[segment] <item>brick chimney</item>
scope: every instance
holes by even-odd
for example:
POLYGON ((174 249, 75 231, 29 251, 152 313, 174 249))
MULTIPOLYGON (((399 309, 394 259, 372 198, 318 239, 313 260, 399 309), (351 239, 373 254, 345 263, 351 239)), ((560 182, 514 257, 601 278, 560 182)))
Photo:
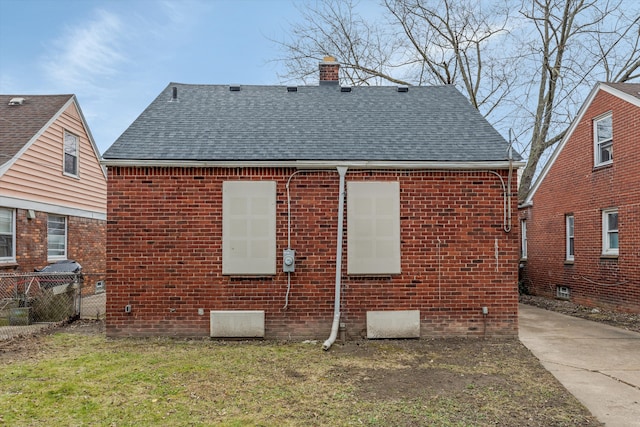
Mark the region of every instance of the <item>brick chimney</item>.
POLYGON ((319 65, 319 85, 338 85, 339 81, 339 64, 334 57, 330 56, 325 56, 322 61, 319 65))

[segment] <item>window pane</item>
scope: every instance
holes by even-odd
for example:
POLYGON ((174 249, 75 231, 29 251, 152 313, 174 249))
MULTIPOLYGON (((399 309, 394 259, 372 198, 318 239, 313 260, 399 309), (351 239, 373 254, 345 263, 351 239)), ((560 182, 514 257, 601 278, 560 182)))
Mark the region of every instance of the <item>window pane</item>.
POLYGON ((65 134, 64 149, 65 154, 70 154, 76 157, 77 153, 77 137, 71 134, 67 133, 65 134))
POLYGON ((595 145, 594 149, 595 154, 595 158, 594 160, 597 165, 604 163, 608 163, 613 161, 613 139, 612 116, 610 115, 594 121, 595 145))
POLYGON ((66 217, 50 216, 48 218, 48 257, 62 257, 66 255, 66 217))
POLYGON ((618 211, 612 209, 603 212, 603 253, 606 255, 618 255, 618 211))
POLYGON ((608 230, 611 231, 617 231, 618 229, 618 214, 617 212, 615 213, 609 213, 608 216, 608 230))
POLYGON ((13 223, 12 218, 12 211, 4 209, 0 209, 0 233, 12 233, 12 227, 13 223))
POLYGON ((0 257, 13 257, 13 252, 12 254, 13 246, 13 237, 10 235, 0 235, 0 257))
POLYGON ((573 260, 574 254, 574 219, 573 215, 568 215, 565 217, 566 233, 566 260, 573 260))
POLYGON ((520 250, 521 254, 520 254, 522 258, 527 258, 527 224, 526 220, 521 220, 521 246, 520 250))
POLYGON ((567 223, 568 235, 571 237, 575 236, 574 235, 574 217, 572 216, 568 216, 567 219, 567 223))
POLYGON ((71 174, 76 174, 77 168, 77 158, 68 154, 65 154, 65 172, 71 174))
POLYGON ((78 142, 77 137, 71 134, 65 133, 64 148, 64 172, 67 173, 77 175, 78 142))
POLYGON ((609 116, 598 121, 596 127, 597 125, 597 141, 600 142, 612 139, 612 118, 613 117, 609 116))
POLYGON ((13 258, 14 255, 13 250, 14 235, 13 234, 13 211, 8 209, 0 209, 0 258, 13 258))
POLYGON ((605 163, 603 162, 611 161, 613 158, 613 152, 612 154, 613 147, 611 143, 607 143, 605 144, 601 144, 600 147, 600 162, 605 163))

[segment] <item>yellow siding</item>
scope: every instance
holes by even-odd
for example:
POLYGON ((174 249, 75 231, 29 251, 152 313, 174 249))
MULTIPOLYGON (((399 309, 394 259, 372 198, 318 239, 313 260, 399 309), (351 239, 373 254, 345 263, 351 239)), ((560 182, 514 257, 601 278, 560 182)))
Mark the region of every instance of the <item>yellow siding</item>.
POLYGON ((106 180, 101 168, 97 155, 94 151, 75 105, 71 104, 58 118, 27 150, 0 179, 3 195, 32 201, 52 204, 98 212, 106 214, 106 180), (64 176, 63 169, 64 147, 63 143, 65 130, 79 137, 79 177, 64 176))

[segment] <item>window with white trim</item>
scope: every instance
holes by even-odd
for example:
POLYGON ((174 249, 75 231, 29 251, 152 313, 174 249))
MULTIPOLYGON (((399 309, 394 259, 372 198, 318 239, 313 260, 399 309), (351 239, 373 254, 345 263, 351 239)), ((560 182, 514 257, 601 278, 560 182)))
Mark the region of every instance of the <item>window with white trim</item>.
POLYGON ((65 131, 64 134, 64 173, 67 174, 77 176, 78 174, 78 158, 79 150, 78 137, 72 134, 65 131))
POLYGON ((573 261, 574 259, 575 250, 574 229, 575 221, 573 215, 565 215, 566 233, 566 261, 573 261))
POLYGON ((520 256, 521 254, 521 259, 527 259, 527 221, 523 219, 520 223, 521 225, 521 251, 520 256))
POLYGON ((400 189, 399 182, 347 182, 347 273, 353 275, 384 275, 401 273, 400 240, 400 189))
POLYGON ((48 215, 47 226, 47 236, 48 260, 57 260, 66 259, 67 251, 67 220, 65 216, 48 215))
POLYGON ((223 185, 222 273, 226 275, 274 275, 276 271, 276 181, 225 181, 223 185))
POLYGON ((603 165, 611 163, 613 160, 613 139, 612 116, 609 112, 607 115, 594 120, 594 156, 595 154, 594 162, 595 166, 603 165))
POLYGON ((15 211, 12 209, 0 208, 0 262, 11 262, 15 261, 15 211))
POLYGON ((617 256, 619 253, 618 226, 618 213, 617 209, 608 209, 602 211, 602 232, 603 248, 602 255, 613 255, 617 256))

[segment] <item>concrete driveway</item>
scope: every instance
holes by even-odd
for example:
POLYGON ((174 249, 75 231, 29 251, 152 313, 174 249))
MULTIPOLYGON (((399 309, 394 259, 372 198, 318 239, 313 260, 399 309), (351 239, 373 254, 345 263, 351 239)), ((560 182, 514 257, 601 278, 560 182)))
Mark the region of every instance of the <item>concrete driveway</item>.
POLYGON ((521 304, 519 308, 519 336, 521 341, 562 384, 601 421, 608 427, 622 426, 620 427, 640 426, 640 334, 603 324, 577 318, 530 306, 521 304))

